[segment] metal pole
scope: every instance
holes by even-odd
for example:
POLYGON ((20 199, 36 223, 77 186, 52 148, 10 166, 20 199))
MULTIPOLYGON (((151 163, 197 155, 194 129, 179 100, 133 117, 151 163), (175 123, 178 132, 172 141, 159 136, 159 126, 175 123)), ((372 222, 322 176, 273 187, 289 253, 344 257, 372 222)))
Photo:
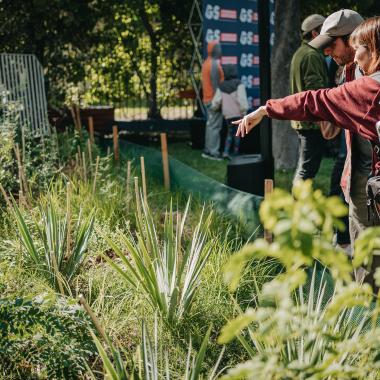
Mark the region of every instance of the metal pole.
MULTIPOLYGON (((269 0, 258 0, 258 17, 259 39, 260 71, 260 94, 261 104, 265 104, 266 101, 271 98, 271 73, 270 66, 271 68, 270 56, 270 17, 269 0)), ((274 179, 274 162, 272 152, 272 131, 270 118, 264 118, 260 125, 260 139, 261 153, 265 163, 265 178, 270 179, 274 179)))

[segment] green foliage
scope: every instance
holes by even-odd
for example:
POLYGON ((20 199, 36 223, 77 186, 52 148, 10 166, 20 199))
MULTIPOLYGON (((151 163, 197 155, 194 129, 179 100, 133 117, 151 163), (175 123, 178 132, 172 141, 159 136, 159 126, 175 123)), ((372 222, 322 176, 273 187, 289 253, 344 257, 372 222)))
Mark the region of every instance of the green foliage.
POLYGON ((130 231, 129 236, 123 238, 124 248, 119 248, 111 240, 106 237, 108 243, 123 263, 123 267, 106 256, 104 257, 116 271, 120 273, 127 283, 131 286, 137 288, 141 286, 145 295, 154 309, 158 309, 162 317, 170 324, 175 324, 182 318, 188 314, 192 305, 194 296, 200 283, 200 275, 211 252, 212 241, 206 241, 206 232, 210 223, 211 214, 204 221, 203 212, 190 240, 187 244, 183 243, 185 225, 189 208, 189 201, 182 217, 179 212, 173 213, 172 208, 165 214, 164 229, 162 242, 159 238, 155 222, 147 204, 143 203, 143 214, 138 206, 136 239, 130 231), (124 247, 127 251, 129 257, 125 256, 124 247))
POLYGON ((72 221, 67 210, 64 216, 60 216, 59 208, 52 198, 49 198, 46 205, 41 204, 39 216, 40 220, 34 219, 30 226, 27 220, 15 202, 13 202, 14 210, 14 215, 22 245, 28 262, 33 264, 37 269, 48 281, 51 285, 62 292, 65 290, 70 292, 70 283, 77 273, 82 262, 86 254, 88 242, 93 231, 94 219, 94 215, 93 211, 88 217, 83 217, 81 211, 78 216, 75 225, 71 226, 72 221), (68 232, 69 222, 72 229, 68 232), (71 243, 68 248, 68 238, 71 243))
MULTIPOLYGON (((169 380, 173 378, 170 372, 170 360, 166 348, 163 354, 161 352, 163 348, 159 340, 158 326, 156 317, 154 329, 154 339, 153 343, 147 329, 146 324, 142 321, 142 334, 140 350, 141 361, 132 365, 131 375, 127 372, 127 367, 122 358, 122 353, 115 348, 112 343, 108 341, 108 345, 111 352, 111 357, 109 357, 105 349, 94 334, 92 335, 100 356, 103 362, 105 374, 109 379, 116 380, 124 380, 128 379, 143 380, 155 380, 162 379, 169 380), (161 360, 163 356, 166 360, 161 360)), ((202 341, 199 351, 193 356, 193 349, 191 340, 189 341, 186 362, 186 368, 180 378, 186 380, 195 380, 202 379, 203 366, 207 348, 211 332, 211 326, 207 331, 202 341)), ((215 365, 211 370, 207 378, 212 380, 217 378, 217 371, 224 352, 223 348, 215 365)))
POLYGON ((45 187, 51 180, 57 172, 58 160, 57 137, 55 133, 50 136, 37 137, 25 128, 21 128, 18 122, 20 115, 20 104, 16 102, 12 102, 5 100, 0 106, 0 182, 7 191, 13 193, 18 193, 20 186, 17 157, 15 151, 18 143, 20 153, 20 157, 27 183, 29 192, 45 187))
MULTIPOLYGON (((274 233, 274 241, 270 244, 262 240, 257 240, 234 255, 225 270, 226 278, 232 290, 236 289, 243 269, 252 258, 274 257, 284 266, 284 273, 263 286, 256 309, 248 308, 223 328, 219 341, 224 344, 236 337, 245 348, 250 357, 249 361, 239 364, 225 375, 224 379, 241 379, 245 378, 266 379, 305 378, 320 379, 376 379, 380 374, 378 352, 380 345, 379 335, 380 330, 377 326, 379 311, 378 305, 371 304, 373 296, 370 285, 352 282, 350 275, 353 268, 343 253, 331 245, 333 225, 346 210, 336 198, 324 198, 319 191, 313 191, 310 181, 296 183, 293 196, 277 190, 263 203, 260 212, 265 228, 274 233), (305 268, 312 266, 315 259, 328 266, 335 280, 335 287, 329 274, 315 266, 311 275, 305 268)), ((356 249, 363 249, 364 253, 356 251, 358 258, 354 263, 355 267, 361 265, 377 246, 373 238, 378 236, 378 229, 370 229, 357 240, 356 249)))
POLYGON ((89 323, 82 311, 75 304, 71 304, 62 299, 55 300, 46 298, 43 294, 33 299, 20 298, 12 299, 0 299, 0 371, 9 374, 7 378, 11 378, 12 374, 17 374, 16 378, 39 378, 60 379, 77 378, 86 372, 86 360, 95 353, 95 347, 88 333, 89 323))
MULTIPOLYGON (((3 104, 0 109, 0 182, 5 189, 15 189, 18 185, 17 176, 15 175, 17 172, 17 164, 14 157, 14 143, 16 136, 19 105, 13 102, 3 104)), ((6 96, 5 94, 1 94, 1 97, 6 96)))

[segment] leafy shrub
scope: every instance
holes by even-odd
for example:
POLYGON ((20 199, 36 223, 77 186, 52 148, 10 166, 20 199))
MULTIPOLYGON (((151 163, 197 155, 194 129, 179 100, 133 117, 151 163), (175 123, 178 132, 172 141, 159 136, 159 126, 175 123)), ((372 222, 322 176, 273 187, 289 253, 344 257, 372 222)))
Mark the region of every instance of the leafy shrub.
POLYGON ((80 308, 76 305, 71 305, 62 299, 55 303, 42 295, 33 299, 20 298, 12 299, 0 299, 0 368, 3 373, 7 373, 10 379, 12 375, 18 378, 49 378, 62 379, 77 378, 86 372, 86 362, 90 356, 94 354, 95 348, 88 330, 90 323, 80 308))
MULTIPOLYGON (((380 305, 371 304, 373 291, 369 285, 352 282, 349 273, 354 269, 342 251, 332 246, 332 227, 344 210, 343 205, 335 198, 326 198, 318 191, 312 191, 311 182, 298 183, 294 190, 294 197, 277 189, 262 205, 260 212, 265 228, 274 233, 274 242, 270 244, 260 239, 246 246, 232 258, 226 269, 226 277, 232 289, 236 289, 242 269, 251 258, 274 257, 283 264, 285 272, 263 286, 257 309, 249 308, 225 326, 219 338, 220 343, 226 343, 237 337, 250 355, 250 360, 240 364, 228 372, 224 379, 244 379, 248 378, 263 379, 377 379, 380 375, 380 330, 377 326, 380 305), (329 273, 315 269, 308 281, 305 267, 313 265, 315 258, 327 265, 335 280, 335 285, 331 285, 332 279, 329 273)), ((356 241, 354 266, 359 267, 367 257, 357 248, 365 247, 367 255, 374 246, 372 238, 380 233, 379 227, 367 232, 356 241)))
POLYGON ((3 101, 0 105, 0 182, 7 191, 13 193, 17 193, 20 187, 18 175, 18 166, 15 152, 16 144, 18 144, 21 150, 20 154, 29 188, 37 188, 48 184, 49 182, 57 172, 58 162, 58 158, 57 137, 55 132, 50 136, 45 136, 36 137, 27 128, 21 128, 18 121, 20 114, 21 106, 18 102, 3 101))

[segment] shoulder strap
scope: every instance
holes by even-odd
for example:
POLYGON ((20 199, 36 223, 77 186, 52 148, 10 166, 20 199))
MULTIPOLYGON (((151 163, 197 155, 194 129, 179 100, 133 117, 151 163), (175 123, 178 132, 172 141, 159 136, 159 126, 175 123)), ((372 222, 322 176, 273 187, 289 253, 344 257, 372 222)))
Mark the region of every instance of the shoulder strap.
POLYGON ((380 83, 380 71, 378 71, 374 73, 369 76, 370 77, 380 83))

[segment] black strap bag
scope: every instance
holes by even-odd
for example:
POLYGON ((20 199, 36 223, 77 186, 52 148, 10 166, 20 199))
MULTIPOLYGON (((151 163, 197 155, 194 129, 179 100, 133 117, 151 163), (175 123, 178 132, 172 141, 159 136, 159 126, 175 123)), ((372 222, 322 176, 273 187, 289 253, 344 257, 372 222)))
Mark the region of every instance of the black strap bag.
POLYGON ((379 225, 380 219, 380 176, 374 176, 369 178, 367 182, 366 188, 367 200, 368 216, 369 220, 372 220, 374 225, 379 225))

